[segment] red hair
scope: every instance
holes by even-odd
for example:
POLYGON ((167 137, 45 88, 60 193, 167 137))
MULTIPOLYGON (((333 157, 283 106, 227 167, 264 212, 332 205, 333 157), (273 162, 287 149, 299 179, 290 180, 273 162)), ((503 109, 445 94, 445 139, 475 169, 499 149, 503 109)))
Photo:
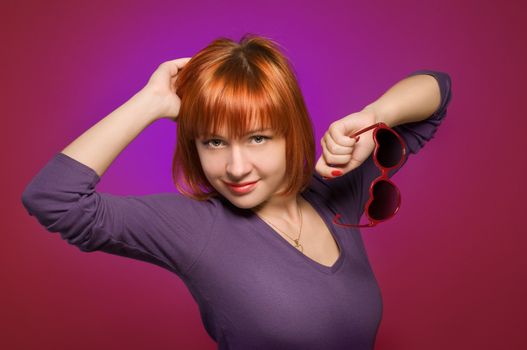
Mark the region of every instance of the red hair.
POLYGON ((222 37, 215 40, 190 59, 178 74, 175 85, 181 104, 177 120, 177 143, 172 166, 173 180, 178 190, 183 194, 194 199, 203 200, 219 194, 208 182, 202 169, 195 143, 196 138, 218 133, 219 129, 226 128, 229 137, 239 138, 249 131, 252 124, 271 128, 277 135, 284 136, 286 141, 286 171, 288 182, 284 191, 279 194, 288 195, 304 190, 309 183, 315 166, 315 148, 313 127, 293 69, 277 44, 270 39, 253 34, 245 34, 238 43, 228 38, 222 37), (180 185, 180 180, 186 187, 180 185))

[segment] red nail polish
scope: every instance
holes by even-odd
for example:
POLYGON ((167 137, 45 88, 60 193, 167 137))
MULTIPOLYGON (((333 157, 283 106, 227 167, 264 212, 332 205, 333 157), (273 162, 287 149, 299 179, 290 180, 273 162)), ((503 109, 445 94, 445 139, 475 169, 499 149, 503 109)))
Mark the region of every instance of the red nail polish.
POLYGON ((342 172, 339 170, 334 170, 330 173, 334 176, 338 176, 342 175, 342 172))

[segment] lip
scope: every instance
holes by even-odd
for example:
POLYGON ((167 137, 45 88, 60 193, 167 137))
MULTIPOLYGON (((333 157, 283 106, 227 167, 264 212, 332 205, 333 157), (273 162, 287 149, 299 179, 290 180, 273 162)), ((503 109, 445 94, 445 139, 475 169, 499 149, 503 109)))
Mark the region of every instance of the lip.
POLYGON ((233 184, 225 182, 224 182, 231 191, 238 194, 243 194, 247 193, 251 191, 255 188, 258 181, 253 181, 255 182, 249 182, 238 184, 233 184))

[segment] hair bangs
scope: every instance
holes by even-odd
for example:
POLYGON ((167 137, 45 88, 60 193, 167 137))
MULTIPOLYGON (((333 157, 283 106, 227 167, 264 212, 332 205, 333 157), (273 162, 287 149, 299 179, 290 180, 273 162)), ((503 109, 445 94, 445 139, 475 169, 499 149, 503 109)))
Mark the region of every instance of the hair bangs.
POLYGON ((201 89, 202 94, 198 103, 202 108, 201 113, 195 116, 194 121, 189 127, 188 134, 194 138, 216 136, 220 135, 230 138, 240 138, 246 135, 250 131, 269 128, 280 135, 286 135, 290 128, 290 123, 285 115, 283 106, 279 105, 278 91, 266 87, 256 75, 240 74, 235 70, 231 70, 232 74, 225 74, 218 79, 212 79, 207 86, 201 89))

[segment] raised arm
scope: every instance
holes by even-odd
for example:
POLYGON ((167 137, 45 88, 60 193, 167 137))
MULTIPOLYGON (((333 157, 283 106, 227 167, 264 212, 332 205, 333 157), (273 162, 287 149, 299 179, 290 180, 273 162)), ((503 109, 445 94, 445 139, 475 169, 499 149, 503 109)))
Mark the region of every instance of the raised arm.
POLYGON ((146 86, 122 105, 85 132, 60 152, 95 170, 98 175, 102 176, 107 169, 119 154, 150 124, 161 117, 169 117, 176 118, 179 111, 180 100, 176 93, 172 90, 171 86, 179 70, 188 62, 189 58, 182 58, 162 63, 154 73, 146 86))
POLYGON ((450 100, 450 77, 446 73, 428 70, 420 70, 414 72, 395 84, 380 97, 360 111, 346 116, 332 123, 321 140, 323 152, 316 165, 316 171, 322 176, 329 178, 343 175, 359 167, 373 152, 375 145, 373 138, 373 129, 359 136, 361 140, 349 137, 358 131, 368 127, 378 122, 383 122, 403 134, 410 152, 415 153, 425 142, 424 138, 428 139, 432 137, 439 122, 438 116, 446 107, 450 100))
MULTIPOLYGON (((344 222, 357 223, 364 210, 364 205, 368 199, 371 182, 382 174, 373 161, 372 152, 375 146, 372 137, 372 132, 362 134, 358 143, 353 139, 342 138, 341 135, 347 135, 377 122, 383 122, 389 125, 404 139, 408 155, 403 166, 409 159, 411 155, 415 155, 433 138, 447 114, 447 108, 452 98, 451 79, 447 73, 433 70, 417 70, 395 84, 380 97, 361 111, 345 117, 336 123, 332 124, 334 129, 342 128, 339 138, 347 146, 336 145, 327 132, 322 140, 325 153, 321 157, 317 166, 321 175, 330 177, 332 170, 341 170, 342 176, 333 176, 326 181, 321 180, 334 194, 334 201, 341 213, 358 213, 357 217, 346 217, 344 222), (355 210, 349 210, 349 206, 356 206, 355 210), (336 164, 332 167, 325 165, 328 163, 336 164), (325 144, 327 137, 329 146, 325 144), (328 148, 334 151, 328 152, 328 148), (353 153, 350 158, 349 152, 353 153), (338 166, 344 164, 343 168, 338 166)), ((397 173, 402 167, 398 167, 389 173, 389 178, 397 173)))
POLYGON ((105 170, 124 147, 151 122, 163 114, 170 117, 176 114, 174 109, 166 109, 161 113, 154 112, 162 110, 154 101, 163 101, 155 94, 149 95, 143 90, 78 138, 62 152, 58 152, 33 178, 22 193, 22 202, 28 213, 36 218, 45 229, 51 232, 59 232, 62 238, 84 252, 101 251, 153 263, 183 275, 197 259, 211 232, 218 207, 214 201, 197 201, 176 193, 167 193, 143 195, 115 195, 96 191, 96 186, 105 170))
POLYGON ((148 126, 157 119, 158 114, 155 97, 142 90, 141 90, 122 105, 91 127, 60 152, 95 170, 98 175, 102 176, 111 164, 122 151, 148 126))
POLYGON ((373 110, 378 122, 383 122, 391 127, 412 122, 417 122, 425 119, 432 115, 439 107, 441 103, 441 94, 439 82, 432 75, 424 73, 411 75, 401 80, 388 89, 385 93, 372 103, 365 107, 364 110, 373 110))

